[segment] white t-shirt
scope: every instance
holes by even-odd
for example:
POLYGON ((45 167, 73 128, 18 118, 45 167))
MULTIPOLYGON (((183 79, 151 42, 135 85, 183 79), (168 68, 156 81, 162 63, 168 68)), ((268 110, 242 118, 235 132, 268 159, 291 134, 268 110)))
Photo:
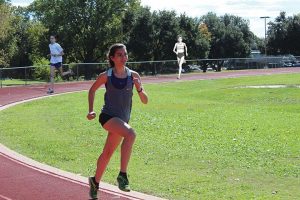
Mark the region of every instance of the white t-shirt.
MULTIPOLYGON (((50 53, 53 54, 60 54, 63 50, 61 46, 57 43, 53 43, 55 44, 49 44, 50 53)), ((54 63, 53 64, 57 63, 62 62, 62 56, 51 56, 50 61, 50 63, 54 63)))

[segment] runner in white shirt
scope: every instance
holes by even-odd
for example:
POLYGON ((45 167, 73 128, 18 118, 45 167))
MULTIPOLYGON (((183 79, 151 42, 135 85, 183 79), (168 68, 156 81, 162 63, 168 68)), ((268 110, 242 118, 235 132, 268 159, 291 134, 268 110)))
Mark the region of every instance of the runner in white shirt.
POLYGON ((62 47, 57 43, 56 44, 57 36, 55 35, 51 35, 50 38, 50 42, 49 46, 50 52, 49 56, 51 57, 50 60, 50 86, 47 92, 49 94, 55 93, 54 92, 54 82, 55 70, 57 70, 59 71, 61 76, 66 76, 64 75, 70 74, 70 70, 67 72, 63 72, 62 65, 62 57, 64 54, 62 47))

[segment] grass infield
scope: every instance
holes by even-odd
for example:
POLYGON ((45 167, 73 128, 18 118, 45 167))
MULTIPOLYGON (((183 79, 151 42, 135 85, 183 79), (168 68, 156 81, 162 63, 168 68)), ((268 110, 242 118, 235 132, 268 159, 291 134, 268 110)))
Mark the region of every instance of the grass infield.
MULTIPOLYGON (((236 88, 240 86, 273 84, 300 84, 300 74, 249 77, 215 80, 196 81, 145 85, 150 101, 146 106, 141 104, 135 94, 132 115, 130 123, 138 134, 129 168, 129 178, 132 189, 139 191, 171 199, 300 199, 299 189, 300 185, 299 175, 300 169, 300 89, 291 87, 266 89, 236 88)), ((101 151, 106 138, 106 133, 99 125, 98 120, 90 121, 86 120, 87 108, 87 92, 76 93, 52 97, 15 106, 0 113, 0 141, 5 145, 36 160, 59 168, 86 176, 93 175, 97 158, 101 151)), ((119 148, 112 159, 104 176, 103 181, 114 184, 119 170, 119 148)), ((95 108, 100 111, 103 101, 104 90, 99 90, 96 95, 95 108)))
POLYGON ((45 81, 36 80, 32 80, 18 79, 5 79, 7 80, 2 80, 2 85, 3 87, 8 86, 24 85, 27 84, 38 84, 45 83, 45 81))

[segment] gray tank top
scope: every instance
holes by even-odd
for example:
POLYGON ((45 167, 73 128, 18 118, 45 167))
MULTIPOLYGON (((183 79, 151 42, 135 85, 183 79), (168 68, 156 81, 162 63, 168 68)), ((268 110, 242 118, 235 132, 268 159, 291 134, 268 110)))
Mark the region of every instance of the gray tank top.
POLYGON ((132 106, 133 86, 133 82, 132 77, 131 70, 126 67, 127 75, 127 82, 126 86, 122 89, 118 89, 112 84, 112 80, 111 80, 113 72, 111 68, 107 70, 107 81, 105 85, 106 89, 106 91, 104 97, 104 105, 101 112, 109 115, 113 117, 117 117, 121 119, 125 122, 128 123, 130 119, 131 110, 132 106))

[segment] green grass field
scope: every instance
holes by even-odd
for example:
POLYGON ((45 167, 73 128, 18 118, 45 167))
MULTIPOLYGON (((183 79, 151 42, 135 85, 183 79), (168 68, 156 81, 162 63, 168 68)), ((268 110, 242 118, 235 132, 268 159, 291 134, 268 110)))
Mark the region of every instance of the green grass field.
MULTIPOLYGON (((9 80, 11 79, 5 79, 7 80, 2 80, 2 85, 3 87, 10 86, 26 85, 27 83, 27 85, 38 84, 43 84, 47 83, 47 81, 39 80, 29 80, 19 79, 15 79, 9 80)), ((69 82, 73 82, 71 81, 64 80, 58 79, 60 80, 56 80, 55 83, 69 82)))
MULTIPOLYGON (((235 89, 239 86, 269 84, 300 84, 300 74, 264 76, 216 80, 194 81, 163 84, 149 84, 145 86, 148 93, 150 102, 145 106, 140 103, 135 94, 131 124, 138 134, 129 170, 129 176, 132 189, 143 192, 167 198, 184 200, 193 199, 248 199, 300 199, 300 135, 300 88, 262 89, 235 89)), ((93 175, 97 158, 101 151, 106 138, 106 132, 102 129, 97 121, 87 121, 85 117, 87 112, 87 92, 77 93, 52 97, 16 106, 1 112, 0 117, 0 133, 1 143, 17 151, 34 159, 62 169, 86 176, 93 175)), ((119 149, 112 159, 103 180, 114 184, 119 168, 119 149)), ((103 90, 99 90, 96 97, 95 107, 99 112, 103 102, 103 90)))
POLYGON ((10 86, 19 85, 32 84, 36 84, 45 83, 45 81, 33 80, 17 79, 4 79, 6 80, 2 80, 2 86, 10 86))

